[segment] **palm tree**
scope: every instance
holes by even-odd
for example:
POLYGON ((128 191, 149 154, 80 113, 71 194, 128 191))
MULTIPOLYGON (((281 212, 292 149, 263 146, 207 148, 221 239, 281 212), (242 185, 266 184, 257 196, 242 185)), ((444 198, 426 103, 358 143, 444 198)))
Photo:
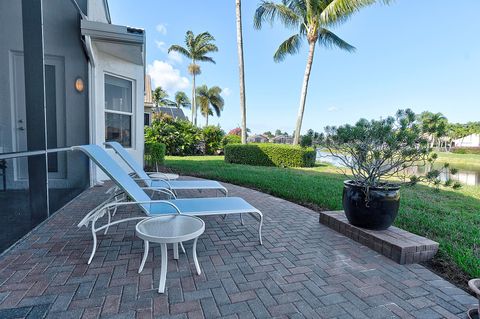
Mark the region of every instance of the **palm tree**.
POLYGON ((152 99, 156 107, 171 105, 172 101, 168 99, 169 95, 168 94, 163 88, 159 86, 154 90, 152 95, 152 99))
POLYGON ((210 33, 206 32, 200 33, 196 37, 192 31, 187 31, 185 39, 185 47, 178 45, 171 45, 167 52, 175 51, 191 59, 191 63, 188 67, 188 71, 192 76, 192 123, 197 124, 197 116, 196 89, 195 82, 196 78, 201 72, 200 66, 196 63, 200 61, 215 63, 212 57, 207 56, 208 53, 217 52, 219 48, 212 42, 216 40, 210 33))
POLYGON ((241 10, 241 0, 236 0, 236 16, 237 38, 237 48, 239 63, 240 97, 241 121, 241 126, 242 130, 241 139, 243 145, 247 143, 246 117, 246 102, 245 87, 244 68, 243 45, 242 25, 241 10))
POLYGON ((182 107, 187 108, 191 107, 191 102, 186 93, 182 91, 177 91, 174 98, 175 100, 175 106, 178 108, 182 107))
POLYGON ((433 149, 436 141, 440 142, 440 139, 446 135, 446 131, 448 123, 448 119, 441 113, 434 113, 426 111, 420 114, 420 120, 423 132, 429 136, 430 140, 430 145, 433 149))
MULTIPOLYGON (((316 43, 324 47, 336 47, 349 52, 353 52, 355 48, 340 38, 327 28, 346 21, 352 14, 364 7, 377 2, 377 0, 283 0, 279 3, 264 0, 260 2, 254 16, 254 24, 255 28, 260 29, 265 21, 272 23, 277 19, 281 21, 287 28, 291 28, 298 31, 283 42, 278 48, 274 55, 274 61, 277 62, 283 61, 288 54, 295 54, 299 52, 303 39, 306 38, 309 46, 308 54, 301 93, 299 107, 293 144, 297 145, 299 141, 305 106, 309 80, 313 61, 316 43)), ((387 4, 391 0, 383 0, 387 4)))
POLYGON ((205 85, 197 87, 197 103, 200 108, 202 114, 206 119, 206 126, 208 126, 208 117, 213 114, 213 110, 218 117, 220 117, 220 114, 223 110, 224 104, 224 100, 221 94, 222 90, 220 87, 216 86, 209 88, 205 85))

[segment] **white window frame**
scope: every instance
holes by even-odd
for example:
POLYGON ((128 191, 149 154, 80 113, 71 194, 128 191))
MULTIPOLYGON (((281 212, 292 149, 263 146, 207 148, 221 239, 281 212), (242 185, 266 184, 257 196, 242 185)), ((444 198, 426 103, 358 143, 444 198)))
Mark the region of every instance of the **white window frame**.
MULTIPOLYGON (((104 126, 106 130, 106 117, 107 119, 106 113, 125 115, 130 116, 130 146, 124 148, 129 149, 135 149, 135 137, 136 132, 135 121, 135 111, 136 107, 135 92, 135 86, 136 82, 134 79, 123 76, 110 72, 104 72, 103 79, 103 90, 105 93, 106 79, 107 75, 124 80, 131 82, 131 111, 129 112, 106 109, 105 100, 104 98, 103 106, 105 115, 104 118, 104 126)), ((107 142, 107 136, 105 132, 104 141, 107 142)))

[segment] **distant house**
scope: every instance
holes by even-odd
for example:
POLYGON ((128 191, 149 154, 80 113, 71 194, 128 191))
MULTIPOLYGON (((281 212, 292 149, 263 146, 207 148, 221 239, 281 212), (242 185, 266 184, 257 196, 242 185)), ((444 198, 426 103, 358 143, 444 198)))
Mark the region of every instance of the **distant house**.
POLYGON ((144 125, 148 127, 151 123, 151 117, 154 111, 154 107, 155 107, 153 100, 152 88, 151 83, 151 77, 147 74, 145 77, 145 84, 144 105, 144 125))
POLYGON ((453 142, 453 146, 456 147, 480 147, 480 134, 472 134, 462 138, 454 140, 453 142))
POLYGON ((159 107, 155 109, 156 111, 154 112, 163 113, 173 117, 174 119, 187 120, 187 118, 184 114, 182 109, 175 107, 159 107))
POLYGON ((176 119, 187 120, 187 118, 184 113, 182 109, 175 107, 163 106, 165 107, 156 107, 153 101, 152 87, 151 82, 151 78, 148 74, 145 77, 145 84, 144 107, 144 125, 147 126, 151 125, 152 115, 155 113, 164 113, 176 119))
POLYGON ((270 139, 270 142, 280 144, 292 144, 293 142, 293 137, 291 137, 287 135, 279 135, 270 139))
POLYGON ((254 135, 250 136, 247 138, 247 142, 252 143, 264 143, 269 142, 269 139, 265 136, 260 134, 258 135, 254 135))

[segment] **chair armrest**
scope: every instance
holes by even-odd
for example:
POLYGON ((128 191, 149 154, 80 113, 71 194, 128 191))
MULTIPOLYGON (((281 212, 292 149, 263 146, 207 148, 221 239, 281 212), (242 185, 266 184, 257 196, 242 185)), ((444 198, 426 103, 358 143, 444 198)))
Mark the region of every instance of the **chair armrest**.
POLYGON ((161 203, 166 204, 172 207, 176 210, 177 214, 181 214, 181 212, 179 208, 174 204, 166 200, 154 200, 150 201, 141 201, 135 202, 137 201, 125 202, 119 202, 106 204, 103 208, 103 209, 107 209, 111 207, 115 207, 127 205, 132 205, 151 204, 157 204, 161 203))

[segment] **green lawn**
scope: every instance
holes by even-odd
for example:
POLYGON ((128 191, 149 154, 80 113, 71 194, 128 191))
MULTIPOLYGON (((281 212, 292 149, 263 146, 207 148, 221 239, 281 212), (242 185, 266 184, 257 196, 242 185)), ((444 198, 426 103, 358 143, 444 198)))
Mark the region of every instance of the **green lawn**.
MULTIPOLYGON (((465 187, 456 191, 444 189, 436 191, 427 186, 418 185, 410 188, 403 188, 400 212, 396 222, 397 226, 412 232, 432 239, 440 243, 440 250, 435 259, 435 264, 445 266, 445 272, 455 272, 459 271, 466 277, 480 277, 480 187, 465 187)), ((225 163, 222 156, 188 157, 170 157, 166 158, 166 166, 173 170, 182 174, 209 178, 246 186, 298 203, 318 209, 341 210, 342 182, 345 178, 335 167, 323 165, 312 168, 291 168, 287 169, 272 167, 259 167, 225 163)))
POLYGON ((442 152, 438 152, 438 158, 437 163, 444 163, 446 162, 451 164, 451 166, 459 169, 472 170, 480 170, 480 155, 474 154, 458 154, 442 152))

